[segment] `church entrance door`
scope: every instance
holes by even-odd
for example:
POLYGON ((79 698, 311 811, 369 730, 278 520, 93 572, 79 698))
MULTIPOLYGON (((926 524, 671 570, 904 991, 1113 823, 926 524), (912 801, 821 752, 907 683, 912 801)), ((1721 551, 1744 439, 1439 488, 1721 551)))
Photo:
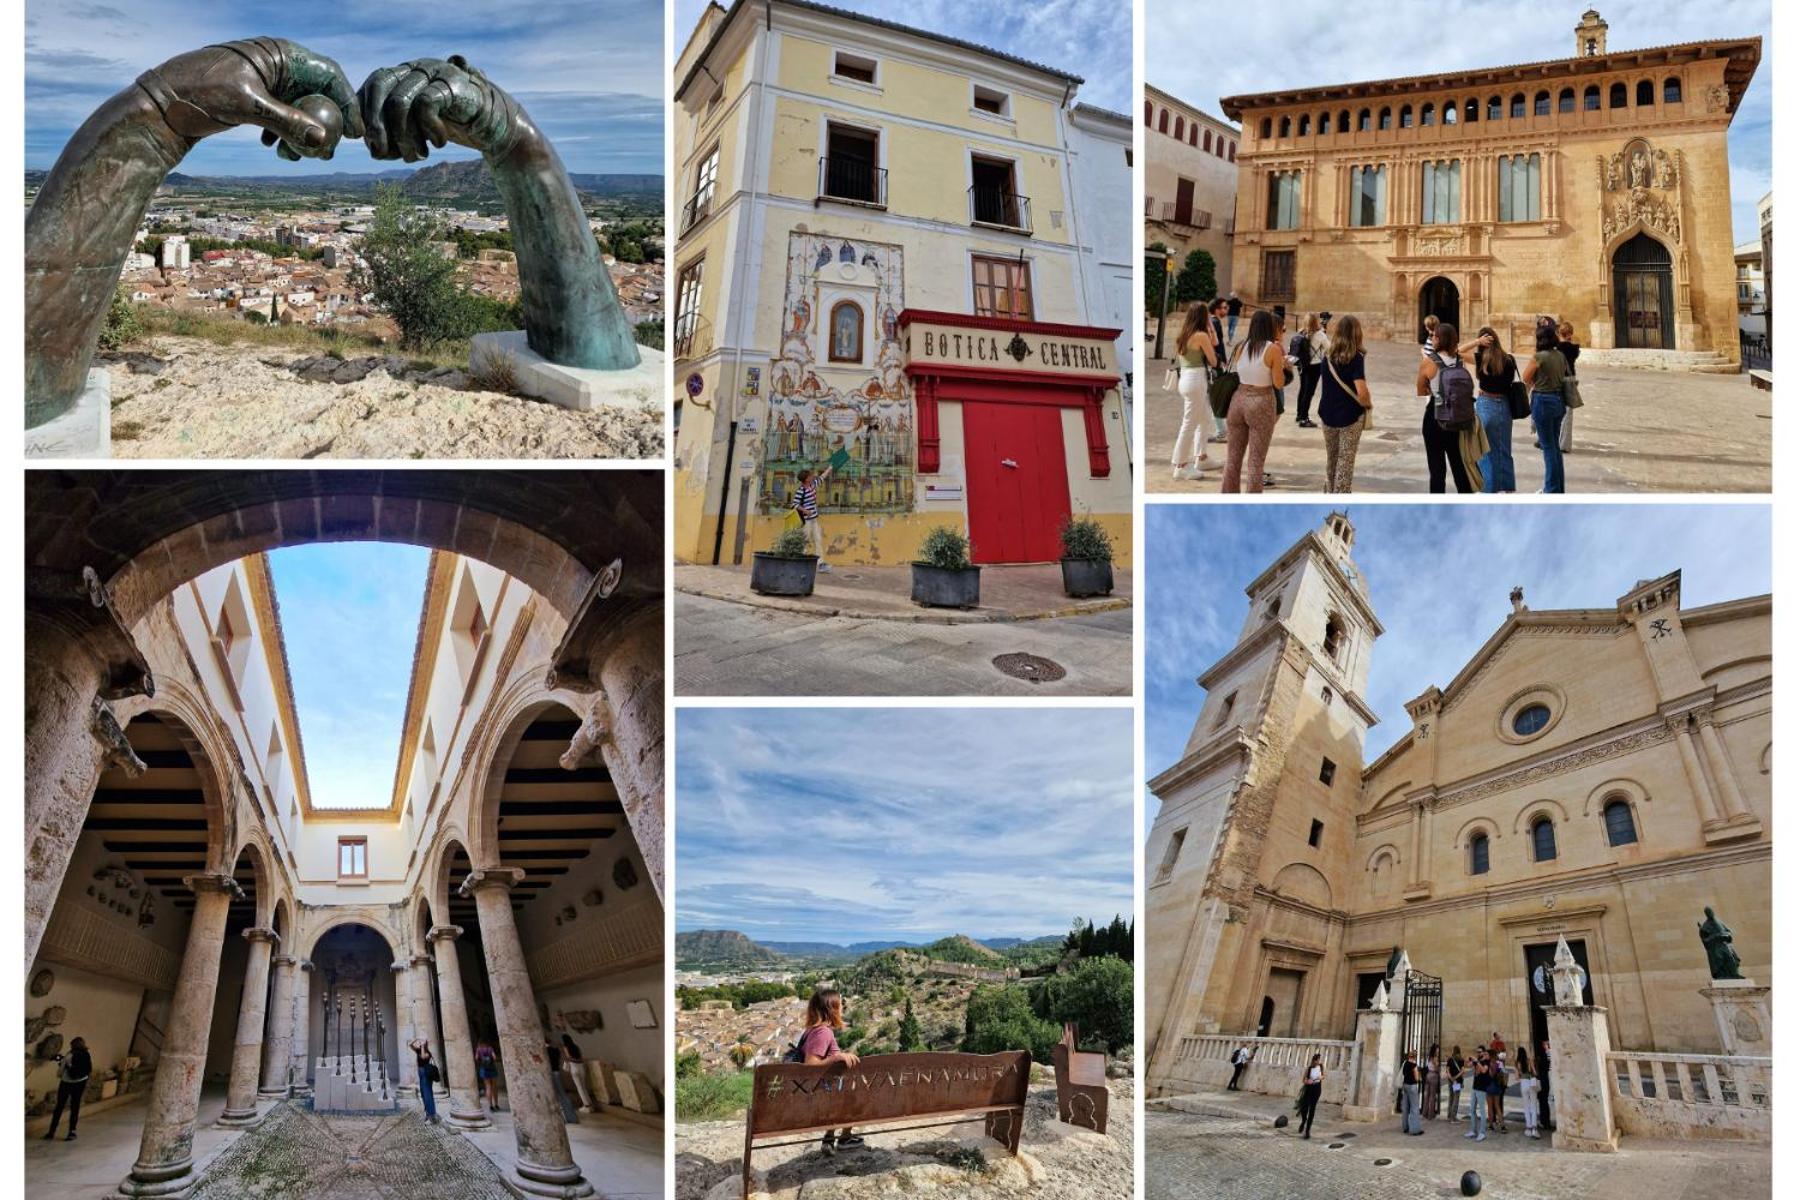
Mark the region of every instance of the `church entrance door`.
POLYGON ((1436 276, 1426 281, 1421 289, 1419 299, 1419 323, 1418 334, 1420 341, 1424 340, 1424 321, 1427 316, 1436 316, 1440 322, 1460 328, 1460 293, 1454 281, 1442 276, 1436 276))
MULTIPOLYGON (((1555 1003, 1554 988, 1550 971, 1557 945, 1553 942, 1529 945, 1524 948, 1529 1002, 1528 1016, 1531 1033, 1531 1049, 1534 1057, 1547 1036, 1547 1019, 1543 1010, 1555 1003)), ((1583 971, 1582 1004, 1593 1005, 1592 985, 1584 939, 1569 939, 1569 945, 1573 956, 1583 971)))
POLYGON ((1648 235, 1640 232, 1617 249, 1613 256, 1613 282, 1615 313, 1615 344, 1622 348, 1674 349, 1673 291, 1671 261, 1667 247, 1648 235))

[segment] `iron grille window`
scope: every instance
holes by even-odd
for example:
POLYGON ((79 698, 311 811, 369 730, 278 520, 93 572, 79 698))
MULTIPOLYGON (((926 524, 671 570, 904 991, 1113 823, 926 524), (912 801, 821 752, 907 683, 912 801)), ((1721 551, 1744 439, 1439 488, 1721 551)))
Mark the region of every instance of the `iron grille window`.
POLYGON ((1272 303, 1292 303, 1295 298, 1295 253, 1290 250, 1279 251, 1265 250, 1262 255, 1260 290, 1262 300, 1272 303))
POLYGON ((1014 229, 1030 230, 1029 199, 1017 193, 1013 163, 1006 161, 976 157, 971 160, 972 185, 969 190, 972 222, 1014 229))
POLYGON ((874 132, 832 124, 827 130, 827 157, 821 162, 820 196, 876 205, 885 204, 886 172, 879 168, 879 136, 874 132))

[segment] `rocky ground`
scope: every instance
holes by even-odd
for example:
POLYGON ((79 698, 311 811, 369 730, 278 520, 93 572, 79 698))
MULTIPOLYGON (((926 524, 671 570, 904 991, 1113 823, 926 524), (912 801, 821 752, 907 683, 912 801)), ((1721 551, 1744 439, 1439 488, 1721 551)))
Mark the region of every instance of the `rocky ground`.
MULTIPOLYGON (((757 1151, 754 1200, 852 1200, 937 1194, 983 1200, 1029 1196, 1036 1200, 1102 1200, 1133 1195, 1133 1085, 1129 1079, 1112 1081, 1108 1132, 1104 1136, 1057 1121, 1054 1084, 1046 1081, 1031 1088, 1020 1155, 1016 1159, 980 1133, 980 1125, 871 1136, 864 1149, 828 1155, 815 1145, 757 1151)), ((741 1119, 680 1125, 676 1137, 676 1200, 737 1200, 744 1140, 741 1119)))
POLYGON ((664 455, 664 399, 647 393, 641 403, 581 413, 492 391, 473 390, 463 371, 396 356, 342 358, 247 346, 223 346, 199 339, 161 337, 151 349, 96 356, 111 374, 113 453, 118 458, 367 458, 440 459, 655 458, 664 455))

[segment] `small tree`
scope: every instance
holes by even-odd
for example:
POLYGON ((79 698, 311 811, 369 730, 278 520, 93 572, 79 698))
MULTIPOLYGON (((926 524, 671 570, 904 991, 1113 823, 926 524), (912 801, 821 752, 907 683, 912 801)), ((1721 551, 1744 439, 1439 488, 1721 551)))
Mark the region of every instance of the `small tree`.
POLYGON ((912 1003, 909 996, 905 1003, 904 1015, 900 1023, 898 1033, 898 1046, 902 1053, 926 1049, 920 1024, 914 1015, 912 1003))
POLYGON ((397 186, 384 184, 377 187, 375 213, 357 248, 364 262, 352 275, 356 288, 374 293, 375 302, 391 316, 400 332, 402 347, 418 350, 457 335, 466 307, 455 279, 456 264, 437 249, 445 236, 441 224, 416 206, 397 186))
POLYGON ((1144 301, 1146 314, 1151 317, 1158 316, 1164 301, 1165 255, 1166 246, 1160 240, 1145 247, 1144 301))
POLYGON ((1044 1063, 1050 1062, 1051 1050, 1060 1035, 1056 1028, 1033 1013, 1029 997, 1022 988, 999 985, 983 985, 976 988, 967 1005, 962 1049, 968 1053, 987 1054, 1022 1049, 1029 1050, 1034 1060, 1044 1063))
POLYGON ((1216 268, 1214 259, 1210 252, 1203 249, 1195 249, 1188 254, 1175 280, 1174 298, 1183 305, 1197 301, 1213 299, 1217 294, 1216 268))
POLYGON ((135 307, 130 300, 126 285, 120 284, 115 290, 97 343, 99 348, 105 350, 117 349, 141 337, 144 331, 135 307))
POLYGON ((1043 1004, 1051 1020, 1058 1024, 1069 1021, 1077 1022, 1083 1041, 1102 1042, 1110 1054, 1132 1045, 1134 1034, 1133 1012, 1134 974, 1131 964, 1115 957, 1103 956, 1083 959, 1073 970, 1050 977, 1043 985, 1043 1004))
POLYGON ((732 1062, 741 1070, 747 1068, 757 1055, 757 1047, 745 1038, 741 1039, 729 1049, 728 1055, 732 1062))

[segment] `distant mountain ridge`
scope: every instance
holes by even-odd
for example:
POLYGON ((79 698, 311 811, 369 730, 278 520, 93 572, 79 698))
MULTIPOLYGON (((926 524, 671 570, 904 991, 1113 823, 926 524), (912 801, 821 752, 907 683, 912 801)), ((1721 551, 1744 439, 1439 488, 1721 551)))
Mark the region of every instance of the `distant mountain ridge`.
MULTIPOLYGON (((465 197, 498 201, 500 196, 482 159, 437 162, 420 168, 407 167, 370 172, 247 176, 233 175, 199 176, 174 171, 164 179, 164 187, 177 190, 212 190, 233 189, 278 192, 311 191, 366 191, 381 183, 398 183, 407 193, 419 197, 465 197)), ((579 192, 596 199, 661 194, 664 180, 660 174, 614 173, 571 173, 570 178, 579 192)), ((49 173, 44 169, 26 169, 26 186, 41 186, 49 173)))
POLYGON ((954 935, 929 942, 911 942, 896 940, 869 941, 844 944, 809 941, 754 941, 738 931, 679 931, 676 936, 676 962, 719 964, 773 965, 787 959, 830 958, 858 958, 893 950, 907 950, 936 959, 979 965, 998 964, 1006 957, 1000 952, 1024 947, 1061 945, 1063 935, 1048 935, 1035 938, 999 937, 977 939, 964 935, 954 935))

